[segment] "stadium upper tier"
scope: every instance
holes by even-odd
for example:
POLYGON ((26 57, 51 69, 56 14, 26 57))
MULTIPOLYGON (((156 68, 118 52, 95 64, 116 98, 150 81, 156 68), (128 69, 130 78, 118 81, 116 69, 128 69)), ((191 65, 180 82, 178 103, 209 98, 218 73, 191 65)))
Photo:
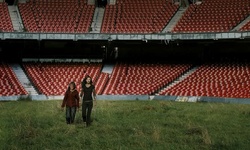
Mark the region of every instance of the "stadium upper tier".
POLYGON ((0 33, 1 31, 5 32, 9 32, 14 31, 12 23, 10 17, 8 10, 8 8, 7 3, 2 2, 2 4, 0 1, 0 33))
MULTIPOLYGON (((160 33, 170 24, 173 33, 216 32, 229 32, 244 21, 250 15, 250 4, 249 0, 208 0, 204 1, 200 4, 190 4, 187 8, 183 15, 176 13, 181 10, 179 4, 173 4, 172 1, 160 0, 116 0, 115 5, 107 5, 104 12, 103 20, 94 20, 95 6, 87 4, 87 0, 55 0, 51 1, 41 0, 30 0, 24 3, 19 3, 18 6, 21 17, 24 27, 24 31, 30 32, 61 33, 89 33, 91 30, 91 22, 97 21, 101 25, 100 32, 103 33, 154 33, 160 33), (178 19, 176 21, 170 20, 176 15, 178 19)), ((0 5, 0 31, 9 32, 13 31, 13 27, 8 10, 7 4, 2 2, 0 5)), ((249 23, 239 29, 239 31, 249 31, 249 23)))
POLYGON ((25 3, 19 3, 19 8, 22 19, 25 27, 27 31, 32 32, 52 32, 75 33, 84 33, 89 32, 89 28, 91 24, 95 8, 94 5, 87 5, 85 0, 55 0, 51 1, 35 0, 31 0, 25 3))
POLYGON ((172 31, 173 32, 227 32, 231 30, 244 20, 245 18, 249 16, 250 12, 250 4, 249 0, 240 0, 242 1, 234 0, 205 0, 207 1, 203 1, 200 5, 193 4, 189 6, 189 7, 172 31))
POLYGON ((163 29, 169 22, 175 13, 178 9, 178 5, 173 5, 172 3, 165 0, 159 0, 155 1, 149 0, 125 0, 127 1, 121 0, 117 0, 116 5, 107 5, 102 25, 102 32, 105 33, 160 33, 163 29))

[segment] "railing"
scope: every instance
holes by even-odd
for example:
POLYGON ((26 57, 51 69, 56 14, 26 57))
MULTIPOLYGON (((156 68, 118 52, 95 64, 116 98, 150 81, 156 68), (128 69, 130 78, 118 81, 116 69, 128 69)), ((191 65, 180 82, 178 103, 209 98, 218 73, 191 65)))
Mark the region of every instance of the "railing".
POLYGON ((50 58, 51 59, 45 58, 24 58, 23 57, 22 62, 74 62, 89 63, 101 63, 102 61, 102 59, 80 59, 64 58, 56 58, 58 59, 50 58))
POLYGON ((75 41, 80 40, 106 40, 110 41, 117 40, 164 40, 168 41, 173 40, 210 40, 231 39, 246 39, 250 38, 250 31, 241 32, 239 31, 237 32, 224 32, 202 33, 153 33, 137 34, 107 33, 41 33, 19 32, 0 32, 0 39, 24 39, 45 40, 71 40, 75 41))

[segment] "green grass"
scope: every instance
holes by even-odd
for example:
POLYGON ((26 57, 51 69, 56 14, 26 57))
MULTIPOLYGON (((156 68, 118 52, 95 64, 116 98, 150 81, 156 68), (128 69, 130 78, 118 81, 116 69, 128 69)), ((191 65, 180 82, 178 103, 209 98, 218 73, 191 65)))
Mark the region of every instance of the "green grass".
POLYGON ((206 149, 245 150, 250 149, 250 105, 211 103, 186 103, 162 101, 98 101, 97 107, 92 113, 93 122, 91 126, 87 128, 82 125, 81 115, 81 111, 77 113, 75 125, 66 125, 65 120, 65 111, 62 112, 60 108, 61 101, 18 101, 16 102, 0 102, 0 149, 45 149, 49 150, 60 149, 82 149, 86 150, 99 149, 140 150, 149 149, 160 150, 195 149, 200 150, 206 149))

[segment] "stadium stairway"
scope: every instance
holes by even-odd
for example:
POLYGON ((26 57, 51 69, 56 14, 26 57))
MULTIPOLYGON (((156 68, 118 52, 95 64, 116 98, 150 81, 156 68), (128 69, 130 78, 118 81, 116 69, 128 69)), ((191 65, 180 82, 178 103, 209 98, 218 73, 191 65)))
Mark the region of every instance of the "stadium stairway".
POLYGON ((114 5, 116 4, 116 0, 109 0, 109 4, 114 5))
POLYGON ((19 11, 16 5, 12 5, 14 6, 8 6, 8 10, 10 15, 11 21, 13 25, 14 31, 23 31, 23 26, 22 21, 20 16, 19 11))
POLYGON ((27 92, 31 95, 38 95, 37 91, 36 90, 33 86, 32 84, 25 73, 24 72, 20 65, 18 64, 13 64, 9 65, 11 66, 18 79, 27 92))
POLYGON ((250 16, 248 16, 248 17, 234 28, 233 27, 232 31, 239 31, 244 25, 250 21, 250 16))
POLYGON ((180 7, 178 11, 176 13, 171 20, 163 30, 162 32, 164 33, 169 32, 173 31, 172 30, 180 19, 187 9, 189 7, 182 8, 184 7, 180 7))
POLYGON ((197 66, 192 68, 182 75, 175 80, 174 81, 163 88, 157 93, 154 95, 160 95, 164 94, 164 91, 168 89, 169 88, 170 88, 174 86, 185 79, 187 77, 197 70, 199 68, 197 66))
POLYGON ((105 8, 97 7, 95 9, 93 20, 91 25, 92 31, 89 33, 100 33, 101 29, 101 27, 103 19, 105 8))
POLYGON ((94 5, 95 4, 95 0, 86 0, 88 5, 94 5))
POLYGON ((115 64, 107 63, 109 64, 104 64, 103 69, 102 67, 102 72, 105 73, 107 73, 111 75, 113 71, 115 64))

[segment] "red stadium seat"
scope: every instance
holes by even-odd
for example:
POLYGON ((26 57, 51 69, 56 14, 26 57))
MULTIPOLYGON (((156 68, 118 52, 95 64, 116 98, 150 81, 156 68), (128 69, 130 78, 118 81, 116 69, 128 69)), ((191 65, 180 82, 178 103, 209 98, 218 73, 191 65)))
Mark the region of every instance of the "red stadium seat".
POLYGON ((9 65, 4 64, 0 64, 0 87, 1 85, 0 94, 1 96, 5 96, 22 95, 28 95, 28 92, 26 91, 18 80, 13 71, 10 67, 9 65))
POLYGON ((87 64, 79 63, 28 63, 24 63, 23 65, 30 78, 32 79, 35 85, 41 93, 45 94, 46 95, 63 95, 68 85, 71 81, 74 81, 77 85, 77 89, 80 90, 80 85, 82 80, 86 75, 90 75, 93 79, 93 82, 98 86, 97 90, 97 94, 102 94, 103 89, 108 79, 108 75, 106 74, 100 74, 102 64, 98 63, 87 64))
POLYGON ((162 0, 158 1, 154 1, 136 0, 138 1, 130 0, 124 1, 120 0, 116 0, 116 5, 108 5, 106 8, 102 25, 101 32, 106 33, 158 33, 162 31, 165 26, 169 21, 177 10, 178 6, 172 4, 162 0))
POLYGON ((148 95, 152 94, 158 90, 162 87, 174 80, 176 78, 190 67, 190 65, 180 65, 158 64, 144 64, 137 63, 139 64, 134 64, 118 63, 114 68, 113 72, 105 90, 104 90, 103 94, 111 95, 116 94, 123 95, 127 95, 125 94, 131 95, 135 94, 137 95, 141 95, 143 94, 148 95))
POLYGON ((229 3, 225 0, 219 0, 213 1, 215 0, 212 0, 208 1, 203 1, 202 4, 198 5, 194 4, 190 5, 189 7, 172 31, 173 32, 228 32, 232 29, 247 17, 249 12, 248 13, 247 9, 249 6, 249 1, 247 0, 237 1, 239 0, 231 0, 229 3))
POLYGON ((250 96, 249 90, 250 88, 249 84, 250 80, 248 76, 249 72, 249 64, 245 62, 246 63, 238 62, 240 63, 223 63, 205 64, 200 67, 194 72, 182 81, 175 85, 164 90, 160 92, 161 95, 165 95, 188 96, 206 96, 213 97, 244 98, 249 98, 250 96))
POLYGON ((26 29, 30 32, 56 32, 75 33, 77 32, 84 33, 88 32, 91 24, 92 17, 94 13, 94 5, 87 5, 85 1, 72 0, 70 1, 66 0, 54 1, 36 1, 32 0, 25 3, 19 3, 18 5, 23 22, 26 29))
POLYGON ((0 31, 9 32, 13 32, 14 30, 11 20, 8 10, 8 8, 7 3, 3 2, 0 2, 0 31))

